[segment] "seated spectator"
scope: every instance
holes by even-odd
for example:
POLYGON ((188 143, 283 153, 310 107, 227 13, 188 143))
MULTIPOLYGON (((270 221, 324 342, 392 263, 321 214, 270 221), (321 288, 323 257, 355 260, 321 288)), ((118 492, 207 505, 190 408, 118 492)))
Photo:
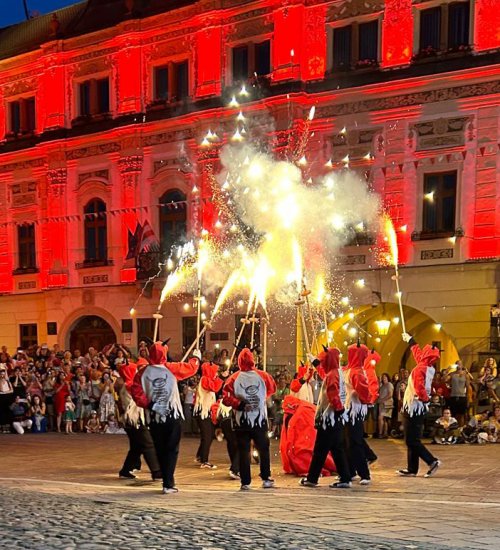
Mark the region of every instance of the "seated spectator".
POLYGON ((484 412, 475 415, 470 419, 467 425, 463 427, 460 431, 461 440, 462 440, 466 443, 478 443, 478 434, 480 433, 483 423, 488 420, 488 411, 482 411, 484 412))
MULTIPOLYGON (((477 397, 477 411, 481 412, 485 410, 490 409, 493 404, 500 402, 500 399, 496 392, 496 379, 491 366, 487 365, 483 368, 481 376, 478 380, 477 397)), ((495 372, 496 370, 496 362, 495 364, 495 372)))
POLYGON ((92 410, 90 417, 85 427, 87 433, 100 433, 101 429, 101 427, 99 419, 97 415, 97 411, 92 410))
POLYGON ((500 442, 500 407, 495 407, 494 412, 489 412, 487 420, 483 422, 480 430, 478 434, 478 443, 482 444, 487 443, 493 443, 500 442))
POLYGON ((451 416, 451 412, 449 408, 445 408, 443 411, 443 415, 435 421, 434 442, 438 444, 453 444, 457 442, 458 429, 458 423, 456 419, 451 416))
POLYGON ((30 409, 30 413, 32 421, 32 433, 47 433, 47 428, 46 407, 39 395, 34 395, 32 399, 32 403, 30 409))
POLYGON ((114 414, 110 414, 107 419, 107 424, 104 429, 104 433, 113 435, 117 435, 126 434, 125 429, 121 428, 114 414))
POLYGON ((28 418, 28 404, 17 395, 14 402, 10 407, 11 412, 12 416, 12 426, 17 433, 21 435, 24 434, 24 428, 31 429, 32 425, 32 420, 28 418))

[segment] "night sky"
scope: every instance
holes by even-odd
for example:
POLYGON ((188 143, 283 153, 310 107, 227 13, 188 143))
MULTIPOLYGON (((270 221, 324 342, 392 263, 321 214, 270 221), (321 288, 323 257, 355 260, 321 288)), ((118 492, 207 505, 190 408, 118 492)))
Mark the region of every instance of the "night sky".
MULTIPOLYGON (((0 0, 0 28, 20 22, 26 19, 22 0, 0 0)), ((68 5, 77 3, 81 0, 26 0, 27 2, 29 12, 43 14, 68 5)))

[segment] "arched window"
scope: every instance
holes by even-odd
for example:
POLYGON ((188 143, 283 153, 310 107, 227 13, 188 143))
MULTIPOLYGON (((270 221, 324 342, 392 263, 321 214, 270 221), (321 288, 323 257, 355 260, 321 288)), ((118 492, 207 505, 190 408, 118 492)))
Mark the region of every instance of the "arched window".
POLYGON ((162 253, 169 255, 171 247, 186 242, 187 224, 187 220, 186 195, 178 190, 169 190, 160 199, 160 221, 159 225, 160 229, 160 244, 162 253))
POLYGON ((85 246, 85 262, 105 262, 107 259, 107 227, 106 204, 101 200, 97 198, 93 198, 88 202, 84 208, 84 224, 85 246))

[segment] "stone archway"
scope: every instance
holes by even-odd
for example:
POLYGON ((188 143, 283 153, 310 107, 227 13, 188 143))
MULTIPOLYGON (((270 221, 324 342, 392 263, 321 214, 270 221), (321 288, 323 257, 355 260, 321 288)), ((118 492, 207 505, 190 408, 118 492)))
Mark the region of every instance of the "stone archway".
POLYGON ((89 347, 93 347, 97 350, 101 350, 105 346, 116 342, 117 338, 113 329, 107 321, 96 315, 86 315, 77 319, 69 333, 69 349, 73 351, 78 348, 84 355, 89 347))

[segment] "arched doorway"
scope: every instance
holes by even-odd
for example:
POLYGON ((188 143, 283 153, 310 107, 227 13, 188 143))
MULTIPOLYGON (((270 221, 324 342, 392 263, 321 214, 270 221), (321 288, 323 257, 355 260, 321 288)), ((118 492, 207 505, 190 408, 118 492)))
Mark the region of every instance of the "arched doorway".
POLYGON ((80 349, 82 353, 86 353, 89 347, 93 347, 99 351, 108 344, 114 343, 117 341, 115 333, 109 323, 99 316, 90 315, 81 317, 75 322, 74 326, 70 332, 70 350, 80 349))

